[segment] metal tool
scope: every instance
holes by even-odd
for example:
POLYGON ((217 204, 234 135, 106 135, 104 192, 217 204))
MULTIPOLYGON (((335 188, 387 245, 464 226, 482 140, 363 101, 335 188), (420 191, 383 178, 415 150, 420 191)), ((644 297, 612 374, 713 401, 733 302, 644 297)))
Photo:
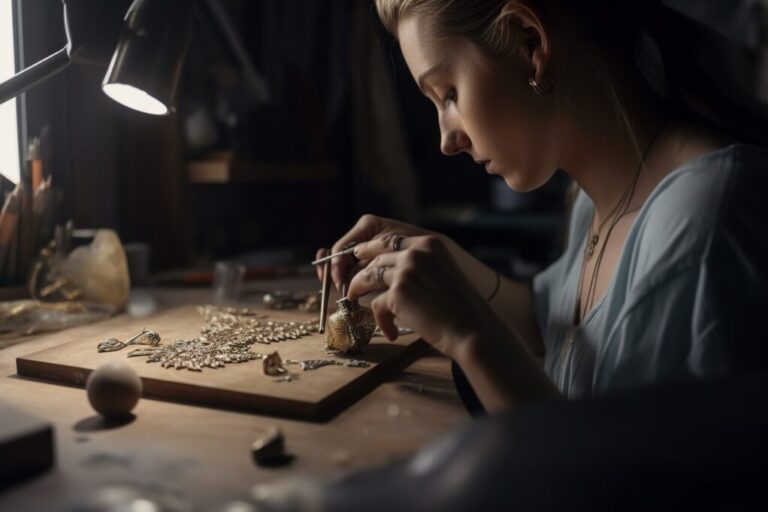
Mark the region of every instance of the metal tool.
POLYGON ((326 260, 323 269, 323 280, 321 298, 320 310, 319 333, 324 333, 327 314, 327 307, 329 298, 331 281, 330 276, 331 264, 330 260, 326 260))
POLYGON ((336 253, 331 254, 315 260, 311 262, 312 265, 316 265, 330 260, 336 257, 345 255, 353 253, 356 244, 351 245, 336 253))

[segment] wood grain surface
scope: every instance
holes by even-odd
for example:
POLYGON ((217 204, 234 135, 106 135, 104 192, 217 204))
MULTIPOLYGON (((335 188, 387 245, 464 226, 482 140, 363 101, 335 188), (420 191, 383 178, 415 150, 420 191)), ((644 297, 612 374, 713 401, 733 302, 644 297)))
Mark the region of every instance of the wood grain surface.
MULTIPOLYGON (((29 354, 57 347, 62 341, 50 335, 36 335, 0 342, 0 400, 54 424, 55 463, 52 470, 0 491, 0 511, 51 512, 70 512, 108 487, 120 483, 167 491, 189 504, 189 510, 222 510, 224 503, 249 497, 252 485, 305 476, 333 481, 357 471, 402 460, 470 419, 455 392, 450 370, 450 360, 431 351, 400 372, 394 372, 369 393, 327 422, 308 421, 148 398, 140 400, 130 421, 114 424, 106 422, 91 409, 82 386, 16 375, 16 360, 29 354), (276 426, 284 432, 288 452, 295 457, 289 465, 275 468, 255 466, 249 449, 254 440, 276 426)), ((177 306, 207 303, 213 298, 210 288, 158 288, 150 290, 161 310, 145 320, 131 319, 131 325, 152 328, 154 320, 177 306)), ((247 282, 243 305, 252 306, 264 292, 275 289, 302 291, 318 287, 315 277, 247 282)), ((88 332, 98 340, 114 335, 111 325, 128 320, 128 316, 94 324, 88 332)))
MULTIPOLYGON (((17 358, 17 373, 21 375, 83 386, 89 374, 107 361, 122 360, 137 371, 143 383, 144 395, 169 400, 243 410, 273 415, 326 421, 375 387, 387 373, 403 367, 424 352, 427 346, 414 335, 402 336, 394 343, 383 337, 375 337, 363 353, 351 355, 347 358, 363 359, 372 365, 367 368, 328 366, 304 372, 296 365, 286 367, 297 376, 290 383, 264 374, 261 360, 229 364, 224 368, 206 368, 201 372, 163 368, 159 363, 147 363, 145 357, 125 357, 133 347, 114 352, 98 353, 95 346, 107 336, 124 340, 129 339, 144 328, 158 332, 165 343, 197 336, 204 322, 194 306, 182 306, 168 311, 147 321, 123 316, 98 324, 85 326, 53 334, 47 337, 54 347, 17 358)), ((284 360, 327 359, 333 357, 326 354, 324 334, 314 333, 302 338, 266 344, 254 344, 251 350, 266 354, 276 350, 284 360)), ((298 312, 264 311, 269 320, 296 321, 314 319, 317 315, 298 312)))

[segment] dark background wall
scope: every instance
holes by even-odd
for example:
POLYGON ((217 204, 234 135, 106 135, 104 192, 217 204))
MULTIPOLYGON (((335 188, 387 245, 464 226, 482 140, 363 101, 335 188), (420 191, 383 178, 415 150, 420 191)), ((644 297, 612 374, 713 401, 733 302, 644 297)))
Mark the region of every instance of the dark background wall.
MULTIPOLYGON (((386 215, 444 230, 504 272, 526 274, 556 256, 562 223, 562 196, 567 183, 561 176, 539 193, 521 197, 491 179, 467 157, 446 158, 439 151, 439 135, 433 106, 417 91, 394 40, 381 29, 370 2, 359 0, 262 0, 222 0, 221 4, 231 20, 252 63, 269 90, 269 100, 260 100, 248 89, 242 69, 229 55, 204 16, 196 19, 179 93, 177 112, 161 118, 136 113, 112 102, 99 90, 105 69, 76 65, 25 95, 29 135, 42 136, 45 165, 60 196, 59 219, 73 219, 77 228, 116 228, 124 242, 150 243, 154 270, 209 263, 213 260, 251 252, 272 252, 287 262, 308 260, 316 247, 333 243, 363 212, 386 215), (234 176, 222 183, 190 178, 190 166, 219 158, 234 176)), ((25 0, 21 2, 24 61, 28 65, 60 48, 65 41, 59 0, 25 0)))

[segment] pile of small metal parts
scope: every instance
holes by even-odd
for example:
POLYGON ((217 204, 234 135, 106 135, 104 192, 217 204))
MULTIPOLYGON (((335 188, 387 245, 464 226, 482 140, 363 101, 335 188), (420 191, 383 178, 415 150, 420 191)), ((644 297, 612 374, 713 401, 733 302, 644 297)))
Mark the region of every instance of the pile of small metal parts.
POLYGON ((253 352, 250 347, 256 343, 267 344, 288 340, 295 340, 318 331, 317 321, 287 322, 269 320, 263 315, 253 310, 245 308, 223 308, 212 306, 202 306, 197 309, 206 322, 198 337, 188 340, 179 340, 167 345, 142 347, 128 353, 127 357, 147 357, 148 364, 158 362, 165 368, 185 369, 193 371, 201 371, 205 368, 222 368, 228 363, 240 363, 266 358, 264 354, 253 352))
POLYGON ((277 377, 282 381, 292 381, 296 376, 287 370, 285 366, 298 365, 303 372, 333 365, 354 368, 367 368, 371 363, 356 359, 336 359, 282 360, 277 352, 266 354, 251 351, 253 344, 269 344, 286 340, 295 340, 319 331, 317 321, 287 322, 271 320, 257 311, 246 308, 224 308, 213 306, 202 306, 197 309, 206 322, 199 336, 188 340, 179 340, 167 345, 160 345, 160 336, 155 332, 144 329, 136 336, 125 341, 110 337, 97 345, 98 352, 114 352, 131 345, 141 345, 128 353, 126 357, 146 357, 147 363, 158 363, 165 368, 201 371, 205 368, 223 368, 229 363, 240 363, 256 360, 264 360, 264 374, 277 377))

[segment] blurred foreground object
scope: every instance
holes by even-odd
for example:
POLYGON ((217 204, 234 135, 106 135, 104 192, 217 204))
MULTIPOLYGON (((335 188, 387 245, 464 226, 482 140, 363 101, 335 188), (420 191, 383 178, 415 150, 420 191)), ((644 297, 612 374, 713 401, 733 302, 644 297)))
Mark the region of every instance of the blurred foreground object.
POLYGON ((768 411, 764 405, 768 386, 768 375, 759 374, 706 382, 681 382, 577 401, 554 400, 475 421, 428 446, 405 463, 358 473, 329 485, 319 480, 302 481, 286 480, 256 486, 253 491, 254 510, 306 512, 329 511, 337 512, 432 511, 473 512, 509 511, 718 510, 767 510, 768 498, 763 488, 768 468, 768 411))
POLYGON ((54 455, 53 426, 49 423, 8 405, 0 403, 0 460, 0 491, 4 485, 16 483, 20 479, 37 474, 48 469, 53 465, 54 455))

